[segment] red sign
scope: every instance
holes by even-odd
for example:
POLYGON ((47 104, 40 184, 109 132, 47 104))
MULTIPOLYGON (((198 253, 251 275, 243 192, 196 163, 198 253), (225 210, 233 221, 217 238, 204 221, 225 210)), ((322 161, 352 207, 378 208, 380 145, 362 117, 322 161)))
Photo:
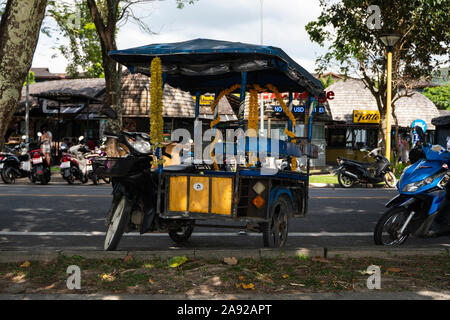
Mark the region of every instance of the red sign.
MULTIPOLYGON (((329 92, 324 91, 324 93, 323 98, 318 99, 316 96, 315 99, 320 103, 324 103, 328 100, 333 100, 335 96, 335 95, 333 91, 329 91, 329 92)), ((304 91, 305 92, 297 93, 293 93, 293 99, 296 100, 304 100, 309 98, 310 96, 308 92, 304 91)), ((271 99, 275 99, 276 98, 274 93, 264 93, 263 95, 262 93, 263 100, 271 99)), ((288 98, 288 94, 284 93, 286 94, 282 94, 283 98, 288 98)))

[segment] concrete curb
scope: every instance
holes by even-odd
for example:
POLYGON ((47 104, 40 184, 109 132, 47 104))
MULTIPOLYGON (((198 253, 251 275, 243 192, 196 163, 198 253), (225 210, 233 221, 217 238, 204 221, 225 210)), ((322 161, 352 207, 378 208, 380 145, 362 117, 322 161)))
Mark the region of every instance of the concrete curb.
POLYGON ((231 294, 209 295, 187 295, 183 294, 167 295, 158 294, 154 295, 150 295, 138 294, 134 295, 130 294, 37 294, 0 294, 0 300, 285 300, 379 300, 450 300, 450 291, 434 292, 435 291, 401 292, 386 292, 378 290, 368 291, 360 292, 317 293, 281 294, 231 294))
POLYGON ((90 259, 123 259, 129 254, 133 254, 134 258, 147 259, 156 257, 165 258, 165 259, 176 256, 185 256, 192 259, 198 258, 209 259, 222 259, 226 257, 247 258, 259 259, 262 258, 282 258, 299 256, 312 257, 334 258, 338 257, 347 258, 375 257, 380 258, 390 258, 404 256, 412 256, 416 255, 429 256, 445 254, 450 254, 450 248, 445 247, 425 248, 388 248, 370 247, 350 248, 329 247, 325 248, 302 248, 268 249, 269 248, 255 249, 230 250, 224 249, 195 249, 187 250, 183 249, 177 250, 153 251, 117 251, 107 252, 99 250, 78 250, 74 249, 66 250, 0 250, 0 263, 10 263, 28 261, 50 261, 56 259, 59 255, 70 256, 79 256, 90 259))
POLYGON ((392 190, 396 190, 396 188, 390 188, 384 185, 380 186, 374 186, 369 184, 367 187, 365 184, 361 184, 351 187, 353 188, 346 189, 342 188, 339 184, 325 183, 309 183, 310 188, 337 188, 345 190, 358 189, 381 189, 392 190))

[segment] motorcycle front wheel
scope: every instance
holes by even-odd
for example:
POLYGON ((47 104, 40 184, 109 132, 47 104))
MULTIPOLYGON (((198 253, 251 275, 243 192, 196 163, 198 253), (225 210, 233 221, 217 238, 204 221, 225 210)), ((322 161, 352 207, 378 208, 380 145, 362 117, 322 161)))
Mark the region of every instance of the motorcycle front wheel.
POLYGON ((409 216, 410 212, 407 208, 401 207, 396 207, 388 210, 379 220, 375 228, 374 235, 374 240, 376 245, 382 245, 397 246, 402 244, 405 242, 409 235, 408 231, 406 229, 401 235, 398 233, 409 216))
POLYGON ((390 172, 386 172, 384 176, 384 181, 387 187, 388 186, 390 188, 395 188, 397 181, 395 176, 393 172, 389 171, 390 172))
POLYGON ((339 173, 338 176, 338 181, 340 186, 344 188, 348 188, 352 187, 355 182, 353 179, 341 173, 339 173))
POLYGON ((132 206, 126 196, 122 195, 120 199, 115 203, 113 205, 112 212, 112 216, 110 222, 109 222, 104 244, 104 251, 111 251, 116 249, 121 238, 128 223, 130 213, 132 206))
POLYGON ((189 241, 188 240, 192 234, 194 227, 194 221, 192 221, 181 226, 177 229, 175 229, 169 230, 169 235, 172 240, 176 243, 183 243, 187 241, 189 241))

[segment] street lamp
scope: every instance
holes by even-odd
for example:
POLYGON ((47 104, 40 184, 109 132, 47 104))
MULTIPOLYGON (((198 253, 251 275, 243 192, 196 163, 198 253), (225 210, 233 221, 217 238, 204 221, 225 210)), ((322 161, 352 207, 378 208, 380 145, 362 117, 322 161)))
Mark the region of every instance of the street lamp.
POLYGON ((385 151, 387 159, 390 159, 391 143, 391 124, 390 120, 391 116, 391 100, 392 90, 391 86, 392 78, 392 52, 394 46, 401 37, 401 34, 392 33, 390 34, 384 34, 380 35, 380 39, 386 47, 387 53, 387 92, 386 115, 386 149, 385 151))
MULTIPOLYGON (((263 95, 261 92, 260 97, 260 136, 263 136, 264 134, 264 108, 263 95)), ((260 0, 260 44, 263 45, 263 1, 265 0, 260 0)))

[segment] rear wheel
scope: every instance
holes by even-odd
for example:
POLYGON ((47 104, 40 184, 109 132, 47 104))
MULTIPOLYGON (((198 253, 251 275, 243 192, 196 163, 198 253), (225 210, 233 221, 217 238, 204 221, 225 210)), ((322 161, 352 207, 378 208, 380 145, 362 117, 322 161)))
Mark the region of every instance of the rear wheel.
POLYGON ((74 179, 72 174, 70 174, 66 179, 66 181, 69 182, 67 183, 71 185, 74 184, 74 179))
POLYGON ((355 182, 355 180, 341 173, 339 173, 338 176, 338 181, 340 186, 344 188, 348 188, 352 187, 355 182))
POLYGON ((112 214, 111 220, 109 222, 104 244, 104 251, 111 251, 116 249, 118 245, 128 223, 129 218, 129 214, 132 207, 125 195, 122 195, 120 199, 113 205, 112 214))
POLYGON ((4 167, 1 173, 2 179, 5 184, 14 184, 15 182, 15 176, 13 168, 9 166, 5 166, 7 167, 4 167))
POLYGON ((177 229, 169 230, 169 235, 172 240, 177 243, 181 243, 185 242, 189 239, 192 234, 194 227, 194 221, 183 224, 183 225, 177 229))
POLYGON ((109 184, 111 181, 110 177, 102 177, 101 179, 107 184, 109 184))
POLYGON ((387 186, 391 188, 395 188, 396 184, 397 181, 395 176, 393 172, 389 171, 390 172, 386 172, 384 176, 384 181, 386 185, 387 186))
POLYGON ((285 197, 281 196, 276 200, 272 206, 271 213, 271 221, 267 223, 261 224, 263 235, 263 242, 265 247, 278 248, 284 247, 286 243, 288 235, 288 224, 289 217, 292 213, 290 201, 285 197))
POLYGON ((399 232, 410 214, 409 210, 403 207, 398 207, 389 209, 380 219, 377 224, 374 233, 374 240, 376 245, 386 245, 395 246, 403 244, 405 242, 409 235, 408 231, 406 230, 400 235, 399 232))
POLYGON ((81 183, 85 184, 86 183, 87 183, 89 179, 87 175, 82 175, 81 180, 80 178, 81 183))

